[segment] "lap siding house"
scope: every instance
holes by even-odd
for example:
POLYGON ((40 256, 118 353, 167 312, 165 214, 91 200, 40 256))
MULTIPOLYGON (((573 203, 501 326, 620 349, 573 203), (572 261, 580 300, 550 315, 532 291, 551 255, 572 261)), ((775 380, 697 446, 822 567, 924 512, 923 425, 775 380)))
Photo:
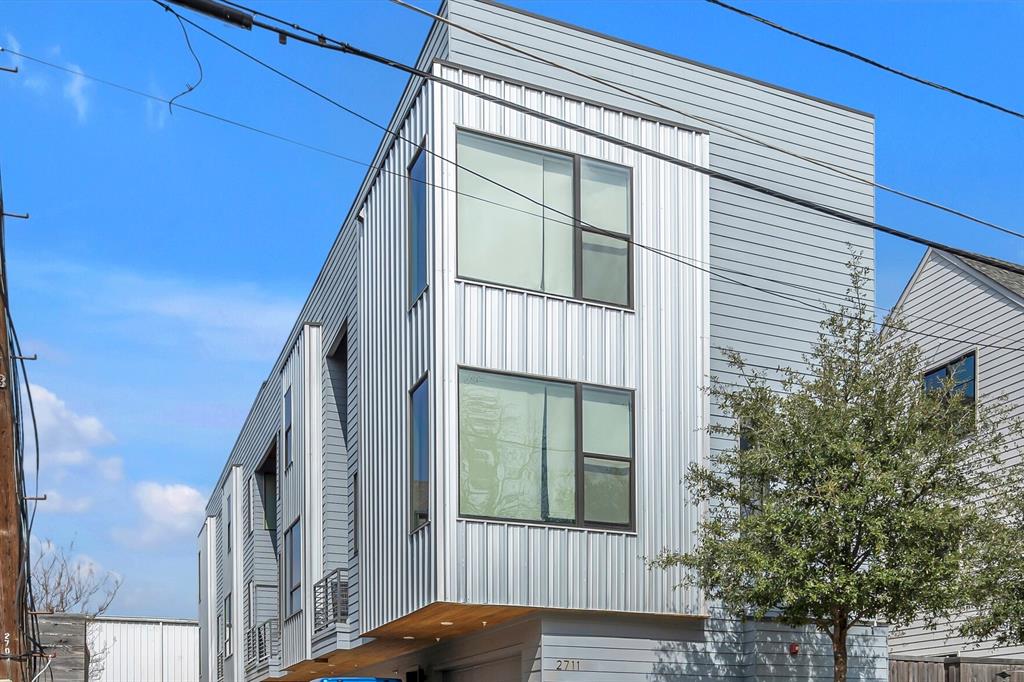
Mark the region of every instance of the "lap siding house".
MULTIPOLYGON (((1006 399, 1014 417, 1024 416, 1024 351, 1020 350, 1024 343, 1024 266, 1008 263, 1002 268, 961 255, 928 249, 895 307, 910 332, 926 332, 912 337, 920 345, 925 360, 924 375, 943 379, 946 372, 952 371, 977 404, 1006 399)), ((1017 668, 993 665, 992 675, 1007 670, 1024 668, 1024 646, 999 647, 994 641, 972 641, 958 636, 959 618, 930 629, 918 623, 891 633, 890 646, 892 656, 901 658, 958 656, 963 659, 991 658, 1016 660, 1017 668)), ((1013 441, 998 467, 1016 467, 1021 465, 1020 443, 1013 441)))
MULTIPOLYGON (((724 183, 615 142, 619 139, 870 218, 875 208, 870 186, 735 136, 740 132, 871 179, 875 122, 870 115, 505 6, 477 0, 449 0, 438 11, 461 28, 433 23, 416 64, 437 78, 410 78, 371 166, 280 356, 261 387, 211 497, 199 542, 203 682, 251 682, 345 676, 458 681, 832 679, 829 642, 815 632, 726 618, 676 571, 649 570, 645 558, 690 547, 699 515, 681 480, 688 465, 731 443, 708 439, 703 427, 722 416, 701 391, 711 375, 727 376, 722 348, 735 348, 760 365, 795 364, 814 339, 819 319, 768 290, 792 295, 794 285, 830 296, 846 292, 849 244, 873 263, 873 233, 724 183), (656 107, 479 37, 474 32, 496 36, 525 50, 693 113, 697 120, 656 107), (727 281, 687 262, 730 273, 727 281), (569 129, 558 121, 584 126, 594 134, 569 129), (543 120, 502 101, 545 114, 543 120)), ((868 625, 856 631, 849 679, 886 680, 886 629, 868 625)))

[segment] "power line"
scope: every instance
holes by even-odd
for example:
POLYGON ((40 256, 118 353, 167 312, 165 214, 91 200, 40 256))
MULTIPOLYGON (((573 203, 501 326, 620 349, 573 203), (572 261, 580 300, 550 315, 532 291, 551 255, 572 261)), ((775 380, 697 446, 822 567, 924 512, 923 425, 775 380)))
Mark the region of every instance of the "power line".
POLYGON ((1024 238, 1024 233, 914 194, 893 187, 862 176, 835 165, 780 146, 726 125, 718 121, 704 117, 635 92, 616 83, 543 57, 498 38, 471 28, 440 15, 423 9, 402 0, 390 0, 398 5, 441 22, 538 62, 573 74, 601 84, 636 101, 662 108, 719 130, 727 136, 744 140, 828 170, 834 173, 903 198, 950 214, 1018 238, 1024 238))
MULTIPOLYGON (((395 67, 409 73, 467 93, 485 100, 569 129, 698 173, 838 219, 922 245, 988 264, 992 266, 1024 275, 1024 267, 972 252, 929 239, 824 205, 818 202, 781 192, 735 176, 671 156, 616 137, 492 95, 405 64, 396 63, 395 67)), ((311 86, 295 78, 185 17, 181 17, 189 24, 236 52, 321 99, 382 130, 387 134, 418 147, 418 143, 354 110, 311 86)), ((542 206, 537 200, 481 174, 426 148, 427 153, 435 157, 533 203, 542 206)), ((614 233, 583 222, 587 228, 614 237, 618 236, 614 233)), ((179 17, 180 15, 160 0, 152 1, 179 17)), ((575 217, 550 207, 545 208, 571 219, 575 217)))
MULTIPOLYGON (((712 270, 709 262, 633 241, 634 246, 674 260, 682 259, 688 261, 685 265, 696 267, 719 280, 768 294, 774 299, 783 298, 788 302, 770 301, 777 305, 803 310, 811 309, 829 313, 827 308, 815 307, 814 302, 827 306, 826 302, 812 296, 795 294, 787 295, 718 274, 722 273, 760 280, 770 284, 789 287, 833 299, 838 303, 847 300, 843 295, 792 282, 788 282, 748 272, 717 266, 712 270)), ((409 174, 385 168, 384 164, 376 165, 320 147, 187 105, 175 103, 175 107, 233 126, 376 171, 407 179, 409 174)), ((575 226, 575 220, 559 220, 543 213, 537 213, 424 180, 415 180, 427 186, 533 217, 568 226, 575 226)), ((92 81, 147 99, 166 104, 170 100, 109 80, 76 71, 74 73, 92 81)), ((908 318, 943 324, 976 334, 984 334, 994 339, 1002 338, 991 333, 918 315, 907 315, 908 318)), ((27 54, 1 47, 0 48, 22 58, 55 69, 71 73, 70 69, 27 54)), ((966 340, 921 332, 924 336, 960 343, 966 340)), ((1002 350, 1024 350, 995 344, 978 343, 985 347, 1002 350)), ((890 309, 872 304, 868 307, 881 313, 890 313, 890 309)), ((557 213, 561 212, 531 199, 539 208, 557 213)), ((376 127, 386 129, 383 125, 371 120, 376 127)), ((781 324, 771 323, 782 328, 795 329, 781 324)), ((496 182, 499 187, 514 191, 496 182)), ((451 163, 448 159, 438 156, 442 160, 451 163)), ((769 299, 758 299, 765 303, 769 299)))
POLYGON ((776 30, 826 49, 833 51, 906 79, 965 99, 1024 120, 1024 113, 936 82, 910 74, 906 72, 855 52, 796 31, 774 22, 768 19, 719 0, 706 0, 707 2, 758 22, 776 30))

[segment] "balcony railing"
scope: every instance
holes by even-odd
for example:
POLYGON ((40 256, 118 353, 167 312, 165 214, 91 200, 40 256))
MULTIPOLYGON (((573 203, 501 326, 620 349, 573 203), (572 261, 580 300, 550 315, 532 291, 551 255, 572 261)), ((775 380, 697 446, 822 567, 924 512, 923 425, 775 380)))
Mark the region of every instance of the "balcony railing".
POLYGON ((340 570, 336 569, 314 585, 314 632, 320 631, 327 628, 336 623, 345 621, 348 616, 348 604, 349 598, 348 581, 342 577, 340 570))
POLYGON ((217 655, 216 662, 216 677, 219 682, 224 679, 224 655, 223 651, 219 651, 217 655))
POLYGON ((272 618, 248 630, 245 636, 246 667, 248 668, 260 666, 279 656, 280 652, 280 639, 279 624, 277 618, 272 618))

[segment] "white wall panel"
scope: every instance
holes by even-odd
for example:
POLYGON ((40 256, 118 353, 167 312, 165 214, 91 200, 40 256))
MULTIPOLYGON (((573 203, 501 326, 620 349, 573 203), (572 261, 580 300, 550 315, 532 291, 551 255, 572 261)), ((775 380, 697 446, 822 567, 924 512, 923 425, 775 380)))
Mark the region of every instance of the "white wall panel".
POLYGON ((94 658, 90 669, 101 668, 95 682, 194 682, 199 680, 199 627, 195 621, 188 621, 99 617, 88 625, 89 646, 94 658))
MULTIPOLYGON (((456 279, 456 195, 438 189, 436 249, 442 255, 444 323, 438 328, 440 395, 440 472, 448 547, 438 555, 443 567, 442 600, 584 609, 687 613, 702 612, 701 596, 693 589, 675 589, 683 575, 678 571, 647 571, 644 560, 666 549, 687 549, 697 516, 686 502, 680 477, 690 463, 699 460, 706 445, 701 429, 708 411, 701 389, 707 378, 708 283, 706 274, 634 247, 634 310, 456 279), (462 365, 636 389, 637 533, 547 527, 521 524, 458 519, 458 367, 462 365)), ((455 158, 457 126, 610 161, 632 167, 634 241, 701 262, 708 257, 708 185, 705 176, 577 133, 437 84, 437 150, 442 157, 455 158)), ((694 163, 707 165, 707 137, 689 130, 628 115, 445 66, 435 71, 454 81, 626 139, 694 163)), ((446 189, 455 189, 456 168, 439 162, 435 167, 446 189)))

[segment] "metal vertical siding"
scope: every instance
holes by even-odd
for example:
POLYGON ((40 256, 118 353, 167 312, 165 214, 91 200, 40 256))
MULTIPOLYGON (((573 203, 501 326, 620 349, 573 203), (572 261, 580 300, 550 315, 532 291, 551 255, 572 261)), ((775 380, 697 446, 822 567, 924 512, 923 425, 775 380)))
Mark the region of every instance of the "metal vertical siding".
POLYGON ((100 657, 101 673, 94 679, 98 682, 193 682, 199 679, 199 628, 196 622, 147 619, 129 619, 100 617, 90 622, 88 628, 90 649, 94 658, 100 657))
MULTIPOLYGON (((1024 302, 992 285, 985 277, 956 257, 929 250, 898 308, 910 332, 910 339, 921 347, 928 368, 954 359, 972 350, 976 352, 976 395, 979 403, 1003 397, 1009 400, 1016 418, 1024 417, 1024 352, 1012 349, 1024 343, 1024 302), (926 332, 928 336, 914 333, 919 331, 926 332)), ((998 647, 991 641, 974 643, 955 634, 960 621, 939 624, 938 629, 929 629, 918 623, 892 633, 890 644, 893 653, 912 656, 944 656, 948 655, 1014 657, 1024 656, 1024 647, 998 647)), ((1022 456, 1019 444, 1014 443, 1001 466, 1021 466, 1022 456)))
MULTIPOLYGON (((706 443, 700 430, 707 413, 701 388, 706 382, 707 276, 639 248, 634 249, 635 311, 455 279, 456 196, 439 188, 434 196, 441 205, 435 247, 444 257, 446 315, 437 336, 443 362, 437 372, 443 383, 441 441, 444 518, 449 535, 443 599, 464 602, 665 613, 701 613, 701 596, 691 588, 675 589, 683 576, 678 570, 649 572, 643 560, 665 549, 687 549, 697 518, 678 481, 686 467, 700 458, 706 443), (458 519, 458 369, 459 364, 636 389, 636 534, 458 519)), ((438 84, 438 152, 445 158, 456 158, 456 125, 626 165, 633 169, 634 240, 699 262, 707 259, 707 184, 705 176, 564 129, 438 84)), ((707 138, 701 134, 449 67, 436 67, 445 78, 647 146, 697 164, 707 164, 707 138)), ((438 167, 445 190, 455 188, 456 169, 449 164, 438 167)))
MULTIPOLYGON (((408 391, 431 367, 434 292, 445 284, 434 266, 428 277, 428 287, 413 306, 408 297, 408 183, 405 172, 417 148, 405 141, 398 141, 384 161, 384 171, 367 197, 360 255, 359 308, 361 362, 366 371, 360 394, 360 523, 362 527, 360 625, 365 632, 434 601, 433 545, 437 524, 430 524, 411 535, 409 524, 408 391)), ((429 88, 420 90, 401 128, 402 137, 420 142, 430 130, 429 88)), ((431 381, 432 403, 437 389, 431 381)), ((434 202, 428 198, 428 215, 434 202)))

